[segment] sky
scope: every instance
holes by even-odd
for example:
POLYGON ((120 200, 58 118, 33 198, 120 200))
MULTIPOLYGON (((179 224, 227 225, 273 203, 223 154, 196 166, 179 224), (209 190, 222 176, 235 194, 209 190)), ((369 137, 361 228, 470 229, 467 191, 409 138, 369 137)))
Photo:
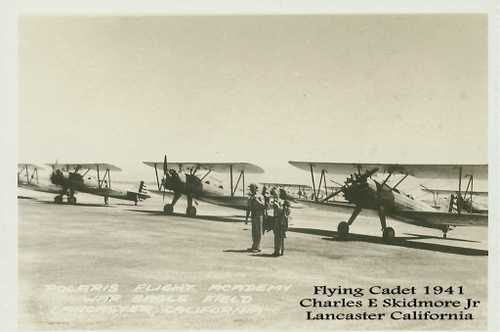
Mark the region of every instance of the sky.
POLYGON ((109 162, 124 169, 113 178, 154 180, 154 172, 141 161, 161 160, 166 152, 170 161, 248 161, 261 166, 266 173, 246 180, 310 183, 308 174, 287 164, 288 160, 359 162, 436 163, 487 163, 487 15, 422 15, 218 16, 23 16, 19 21, 19 162, 109 162))

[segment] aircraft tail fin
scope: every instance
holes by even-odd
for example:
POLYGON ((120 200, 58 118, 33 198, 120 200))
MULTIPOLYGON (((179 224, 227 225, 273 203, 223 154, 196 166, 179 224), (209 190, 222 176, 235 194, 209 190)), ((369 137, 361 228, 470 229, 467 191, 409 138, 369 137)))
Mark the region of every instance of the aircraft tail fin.
POLYGON ((144 182, 145 181, 140 181, 138 191, 138 193, 147 194, 148 192, 147 188, 144 182))

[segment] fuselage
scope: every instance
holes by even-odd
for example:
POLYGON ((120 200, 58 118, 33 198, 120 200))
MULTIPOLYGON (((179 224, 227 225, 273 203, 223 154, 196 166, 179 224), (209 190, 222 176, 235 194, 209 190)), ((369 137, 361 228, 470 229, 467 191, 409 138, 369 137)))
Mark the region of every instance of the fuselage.
MULTIPOLYGON (((234 193, 232 195, 227 193, 227 188, 224 187, 221 182, 213 177, 209 177, 201 179, 194 175, 188 174, 181 175, 171 174, 163 180, 165 188, 174 192, 181 194, 188 195, 195 199, 216 205, 234 208, 241 210, 246 210, 248 197, 244 195, 242 190, 234 193)), ((162 194, 162 190, 154 191, 155 193, 162 194)))
POLYGON ((78 173, 74 173, 69 176, 61 179, 54 184, 50 185, 50 189, 57 188, 52 191, 48 191, 46 192, 61 193, 65 193, 68 191, 86 193, 99 196, 137 202, 139 200, 147 199, 149 195, 142 193, 131 191, 123 191, 110 188, 107 184, 103 184, 100 186, 93 184, 84 181, 83 177, 78 173))
POLYGON ((347 189, 345 197, 349 202, 354 204, 363 208, 376 209, 379 205, 383 205, 386 211, 389 212, 401 210, 424 211, 438 211, 430 205, 422 201, 416 199, 410 195, 402 192, 397 189, 393 189, 384 183, 384 185, 370 178, 367 181, 367 187, 355 186, 347 189))

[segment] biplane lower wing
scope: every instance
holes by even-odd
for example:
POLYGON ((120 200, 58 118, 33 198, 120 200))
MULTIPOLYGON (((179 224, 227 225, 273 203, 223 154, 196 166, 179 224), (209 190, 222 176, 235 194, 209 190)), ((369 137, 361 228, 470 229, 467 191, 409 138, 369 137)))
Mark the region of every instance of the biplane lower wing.
POLYGON ((223 196, 200 196, 195 198, 198 200, 219 206, 228 207, 240 210, 246 210, 248 202, 248 197, 244 196, 230 196, 227 195, 223 196))
POLYGON ((427 223, 428 227, 439 228, 435 226, 443 225, 458 226, 488 226, 488 215, 480 213, 461 213, 461 214, 436 211, 423 211, 403 210, 399 210, 391 213, 391 216, 406 223, 411 223, 423 226, 427 223))
MULTIPOLYGON (((453 194, 457 194, 457 190, 449 189, 443 189, 431 188, 424 186, 422 186, 422 190, 423 190, 430 193, 449 195, 453 194)), ((488 196, 488 192, 486 191, 468 191, 468 195, 469 194, 477 196, 488 196)))
POLYGON ((320 210, 340 212, 348 214, 352 213, 356 206, 353 204, 346 202, 340 202, 330 201, 324 202, 311 200, 297 199, 297 202, 305 206, 314 208, 320 210))
POLYGON ((107 198, 113 198, 122 200, 133 201, 138 201, 146 199, 152 197, 146 193, 137 191, 125 191, 113 189, 92 187, 81 187, 78 191, 80 192, 107 198))
POLYGON ((292 183, 287 183, 269 182, 259 182, 263 185, 273 187, 283 187, 301 189, 312 189, 312 187, 308 185, 292 183))
POLYGON ((47 185, 35 184, 19 183, 17 187, 22 188, 34 191, 53 194, 58 194, 62 191, 61 190, 60 188, 54 185, 47 185))

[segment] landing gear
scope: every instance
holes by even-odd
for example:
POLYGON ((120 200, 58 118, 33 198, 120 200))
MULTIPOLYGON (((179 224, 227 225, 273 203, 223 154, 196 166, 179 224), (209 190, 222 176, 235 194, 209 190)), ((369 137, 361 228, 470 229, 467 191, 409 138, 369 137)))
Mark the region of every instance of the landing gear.
POLYGON ((361 211, 363 209, 360 207, 356 207, 352 214, 347 222, 343 222, 339 223, 337 230, 337 236, 342 239, 344 239, 348 236, 349 232, 349 227, 354 221, 361 211))
POLYGON ((338 224, 337 233, 339 238, 346 238, 349 232, 349 224, 346 222, 342 222, 338 224))
POLYGON ((193 205, 193 198, 191 195, 187 195, 187 201, 186 216, 191 217, 195 217, 196 215, 196 209, 193 205))
POLYGON ((191 206, 187 207, 186 211, 186 215, 189 217, 195 217, 196 215, 197 210, 196 209, 194 206, 191 206))
POLYGON ((163 208, 163 211, 164 215, 172 215, 174 212, 174 207, 176 203, 181 196, 181 194, 177 192, 174 192, 174 196, 171 203, 169 204, 165 204, 163 208))
POLYGON ((63 202, 63 200, 62 195, 58 195, 54 197, 54 202, 57 204, 62 204, 63 202))
POLYGON ((395 232, 393 228, 391 227, 386 227, 383 231, 383 240, 386 242, 391 242, 395 237, 395 232))
POLYGON ((447 237, 447 233, 450 229, 451 227, 448 225, 447 225, 442 228, 443 236, 442 234, 443 239, 446 239, 447 237))
POLYGON ((163 213, 166 215, 172 215, 173 213, 173 205, 171 204, 166 204, 165 206, 164 204, 163 213))
POLYGON ((109 204, 109 197, 108 196, 104 196, 104 204, 107 205, 109 204))
POLYGON ((68 203, 72 205, 76 205, 77 200, 75 196, 69 196, 68 199, 68 203))
POLYGON ((386 222, 385 208, 383 205, 379 205, 378 212, 382 228, 382 237, 385 243, 386 242, 391 242, 395 237, 395 232, 393 228, 391 227, 387 227, 386 222))

